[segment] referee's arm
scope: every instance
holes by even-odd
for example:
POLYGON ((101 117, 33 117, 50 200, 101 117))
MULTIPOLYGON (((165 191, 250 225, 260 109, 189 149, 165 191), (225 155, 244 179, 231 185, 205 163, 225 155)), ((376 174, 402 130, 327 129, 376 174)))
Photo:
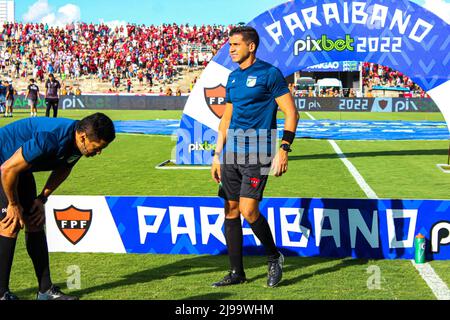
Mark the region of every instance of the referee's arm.
POLYGON ((19 200, 17 187, 20 173, 21 173, 31 168, 31 164, 27 163, 22 154, 22 146, 5 162, 1 166, 1 181, 4 193, 8 201, 7 213, 5 218, 0 223, 0 228, 12 235, 17 231, 17 227, 23 228, 24 224, 22 213, 22 209, 19 200))
MULTIPOLYGON (((285 119, 284 130, 292 132, 296 132, 297 125, 299 120, 299 115, 297 110, 291 93, 287 93, 275 99, 280 109, 284 114, 285 119)), ((282 143, 286 143, 291 144, 290 142, 283 140, 282 143)))
MULTIPOLYGON (((284 114, 285 120, 284 127, 284 131, 288 131, 295 134, 299 118, 299 115, 297 110, 292 96, 290 92, 275 99, 280 109, 284 114)), ((272 167, 275 176, 280 176, 287 171, 288 165, 288 152, 281 149, 279 149, 274 159, 272 167)), ((282 140, 281 144, 287 144, 291 145, 293 141, 282 140)))
POLYGON ((47 198, 65 181, 70 174, 72 169, 72 167, 68 166, 62 166, 53 170, 50 175, 40 195, 46 198, 47 198))
POLYGON ((220 155, 226 142, 227 133, 231 120, 233 109, 232 103, 226 103, 225 111, 221 119, 219 126, 217 143, 212 163, 211 171, 211 175, 213 179, 219 184, 221 180, 220 163, 220 155))

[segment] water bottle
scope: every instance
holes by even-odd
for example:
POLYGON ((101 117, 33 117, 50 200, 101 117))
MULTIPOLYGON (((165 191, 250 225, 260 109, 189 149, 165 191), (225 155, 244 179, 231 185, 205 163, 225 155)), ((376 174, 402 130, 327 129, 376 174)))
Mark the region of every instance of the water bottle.
POLYGON ((414 242, 415 250, 415 263, 417 264, 421 264, 425 263, 425 237, 421 234, 419 233, 415 238, 415 244, 414 242))

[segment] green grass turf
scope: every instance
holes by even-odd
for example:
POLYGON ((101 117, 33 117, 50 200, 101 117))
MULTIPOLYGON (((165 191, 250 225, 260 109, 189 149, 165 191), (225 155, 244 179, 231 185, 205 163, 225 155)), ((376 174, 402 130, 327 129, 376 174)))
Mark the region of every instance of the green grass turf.
POLYGON ((436 272, 440 277, 447 285, 450 289, 450 262, 448 261, 438 260, 440 261, 431 261, 430 263, 436 272))
MULTIPOLYGON (((224 276, 228 265, 227 256, 187 255, 156 255, 75 253, 50 253, 53 280, 66 291, 79 295, 84 299, 341 299, 435 299, 432 293, 409 260, 386 260, 338 259, 287 257, 283 282, 278 288, 270 289, 265 287, 267 269, 264 257, 244 257, 249 283, 231 288, 212 289, 209 285, 224 276), (81 289, 66 290, 67 267, 75 264, 81 268, 81 289), (378 267, 381 273, 380 289, 369 289, 366 285, 372 275, 367 272, 369 265, 378 267)), ((170 158, 175 142, 169 137, 119 134, 116 140, 98 157, 80 160, 69 178, 55 194, 74 195, 171 195, 216 196, 217 187, 210 177, 209 170, 156 170, 155 165, 170 158)), ((337 141, 342 150, 380 197, 393 198, 447 198, 450 177, 442 173, 435 167, 435 163, 445 163, 447 157, 448 141, 337 141)), ((270 177, 265 195, 289 197, 366 198, 326 140, 296 140, 290 159, 288 173, 280 178, 270 177)), ((26 252, 22 233, 17 246, 10 286, 23 299, 33 299, 36 289, 33 268, 26 252)), ((181 111, 128 111, 104 111, 114 120, 179 119, 181 111)), ((397 114, 357 114, 358 118, 349 113, 316 113, 313 117, 333 118, 388 120, 397 114)), ((444 281, 450 286, 449 261, 433 261, 432 265, 444 281)), ((439 114, 427 114, 401 114, 411 120, 426 120, 443 121, 439 114)), ((60 116, 79 119, 96 111, 61 110, 60 116)), ((43 185, 49 173, 36 173, 38 188, 43 185)), ((27 112, 17 112, 13 120, 29 116, 27 112)), ((0 119, 0 127, 12 120, 0 119)), ((301 119, 310 119, 302 113, 301 119)))
MULTIPOLYGON (((171 151, 175 146, 175 142, 168 137, 137 135, 119 135, 114 142, 98 156, 91 158, 85 158, 81 159, 66 182, 54 194, 75 195, 144 195, 217 196, 217 186, 211 177, 209 170, 159 170, 154 167, 163 161, 171 158, 171 151)), ((271 176, 265 192, 266 196, 309 197, 365 197, 363 193, 347 172, 337 156, 325 156, 332 154, 332 149, 326 141, 309 141, 305 140, 298 143, 290 162, 288 173, 278 178, 271 176)), ((50 173, 45 172, 35 173, 37 184, 42 186, 50 173)))
POLYGON ((450 175, 444 173, 435 165, 439 163, 447 163, 448 151, 448 141, 336 141, 346 157, 350 160, 367 182, 380 198, 405 198, 428 199, 449 199, 450 175))
MULTIPOLYGON (((122 300, 141 299, 248 299, 269 300, 284 299, 288 300, 309 299, 327 300, 332 299, 374 299, 378 300, 407 299, 434 299, 434 295, 408 260, 390 261, 386 260, 340 259, 287 257, 284 270, 284 280, 276 289, 266 288, 266 279, 267 269, 264 257, 246 256, 244 260, 248 282, 242 285, 225 288, 212 288, 210 285, 224 276, 228 262, 227 256, 192 255, 161 255, 66 253, 52 253, 51 258, 53 281, 64 289, 69 275, 67 271, 69 266, 76 265, 80 270, 80 289, 66 289, 66 292, 79 296, 83 299, 118 299, 122 300), (380 288, 370 287, 373 272, 367 272, 370 265, 380 269, 380 288)), ((33 299, 36 291, 31 262, 26 256, 23 241, 20 237, 12 273, 11 287, 23 299, 33 299)))

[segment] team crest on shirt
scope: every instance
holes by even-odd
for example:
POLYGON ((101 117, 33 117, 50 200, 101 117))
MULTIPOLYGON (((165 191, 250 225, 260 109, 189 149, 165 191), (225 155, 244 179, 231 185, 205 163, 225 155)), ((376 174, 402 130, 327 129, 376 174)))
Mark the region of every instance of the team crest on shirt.
POLYGON ((54 209, 55 220, 58 227, 66 239, 74 245, 78 243, 87 233, 91 224, 92 216, 92 210, 85 210, 79 209, 71 205, 70 207, 63 209, 54 209))
POLYGON ((225 110, 226 104, 225 100, 226 94, 226 87, 221 84, 217 86, 212 88, 204 88, 204 94, 206 102, 208 106, 215 116, 216 116, 220 119, 223 115, 225 110))
POLYGON ((254 87, 256 85, 257 77, 255 76, 248 76, 246 83, 246 86, 249 87, 254 87))

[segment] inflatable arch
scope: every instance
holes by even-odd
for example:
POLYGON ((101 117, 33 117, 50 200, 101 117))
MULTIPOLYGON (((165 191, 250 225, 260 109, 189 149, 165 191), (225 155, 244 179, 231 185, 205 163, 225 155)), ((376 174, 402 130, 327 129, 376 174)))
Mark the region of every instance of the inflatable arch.
MULTIPOLYGON (((412 2, 405 0, 369 0, 365 1, 325 0, 295 0, 280 5, 261 14, 248 24, 256 29, 260 36, 260 45, 257 52, 257 57, 278 67, 285 77, 306 67, 332 61, 364 61, 388 66, 407 75, 425 90, 436 103, 448 124, 450 123, 450 25, 432 13, 412 2)), ((215 146, 218 127, 224 108, 225 87, 228 76, 238 65, 232 62, 228 54, 229 46, 227 42, 208 65, 193 89, 185 106, 177 137, 176 160, 177 164, 211 164, 211 151, 215 146)))

